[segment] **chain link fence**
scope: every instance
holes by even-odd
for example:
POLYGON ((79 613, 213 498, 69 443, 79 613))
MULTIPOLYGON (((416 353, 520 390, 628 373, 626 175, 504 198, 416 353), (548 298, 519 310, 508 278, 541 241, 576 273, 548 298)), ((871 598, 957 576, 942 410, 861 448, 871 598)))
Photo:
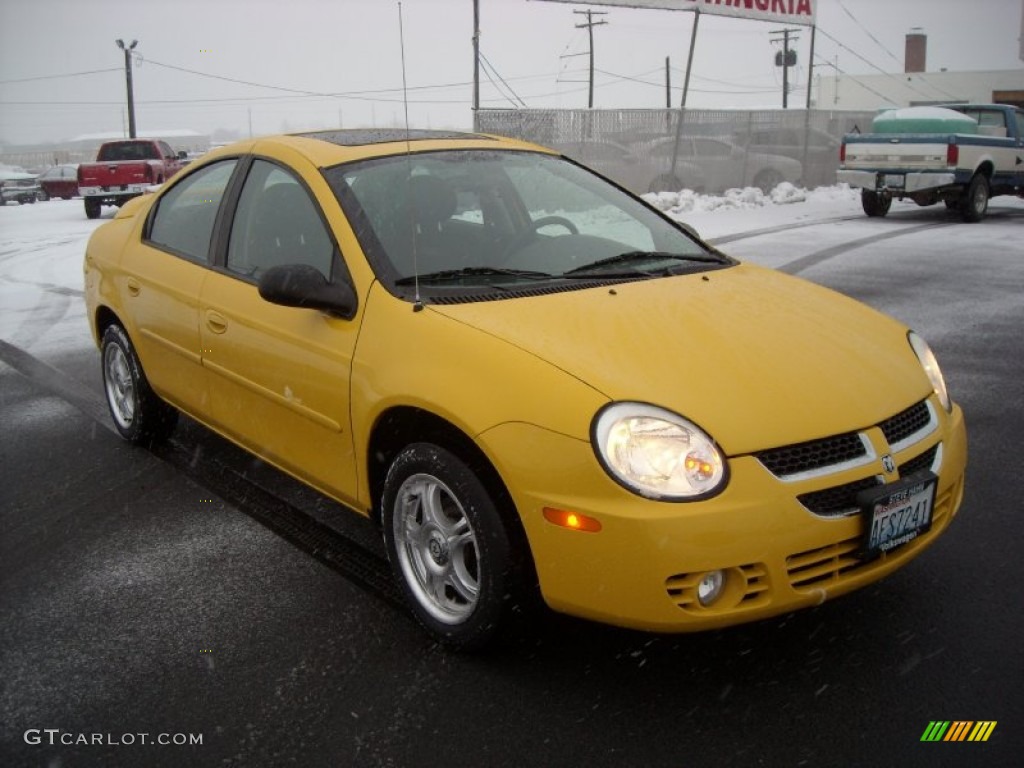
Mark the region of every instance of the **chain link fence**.
POLYGON ((868 130, 875 112, 812 110, 662 110, 640 109, 606 110, 477 110, 474 130, 527 140, 558 150, 598 171, 636 193, 688 190, 714 194, 730 188, 753 186, 767 191, 783 181, 810 188, 835 184, 841 136, 853 130, 868 130))

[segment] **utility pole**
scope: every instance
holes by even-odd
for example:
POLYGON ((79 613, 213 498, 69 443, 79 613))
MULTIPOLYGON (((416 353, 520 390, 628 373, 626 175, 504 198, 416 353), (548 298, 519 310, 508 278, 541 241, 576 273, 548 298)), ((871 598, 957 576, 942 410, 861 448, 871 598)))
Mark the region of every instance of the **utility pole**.
POLYGON ((666 93, 665 92, 666 100, 666 109, 671 109, 671 85, 670 62, 670 57, 666 56, 665 61, 665 71, 666 93))
POLYGON ((595 26, 607 24, 607 21, 593 21, 592 17, 595 15, 606 15, 606 12, 595 12, 588 9, 585 11, 573 10, 574 14, 586 15, 588 22, 575 25, 577 29, 584 28, 588 29, 589 41, 589 75, 588 108, 592 109, 594 105, 594 48, 593 27, 595 26))
POLYGON ((800 30, 794 29, 773 30, 770 34, 777 36, 770 39, 772 43, 777 43, 781 40, 783 44, 783 50, 775 54, 775 66, 783 68, 783 109, 788 108, 788 94, 789 90, 788 79, 788 69, 796 64, 797 58, 796 51, 790 49, 790 41, 796 42, 800 39, 795 36, 800 30))
POLYGON ((472 108, 474 113, 479 110, 480 104, 480 73, 479 68, 480 64, 479 47, 480 29, 479 0, 473 0, 473 35, 472 39, 473 45, 474 68, 473 69, 473 104, 472 108))
POLYGON ((126 78, 127 100, 129 128, 129 138, 136 139, 136 127, 134 106, 133 89, 131 56, 131 52, 136 46, 138 41, 134 40, 126 47, 122 39, 116 39, 116 44, 124 53, 126 78))

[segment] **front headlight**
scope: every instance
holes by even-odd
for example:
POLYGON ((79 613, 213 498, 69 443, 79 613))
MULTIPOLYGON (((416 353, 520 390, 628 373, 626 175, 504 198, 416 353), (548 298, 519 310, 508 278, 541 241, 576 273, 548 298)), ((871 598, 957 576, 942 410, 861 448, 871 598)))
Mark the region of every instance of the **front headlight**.
POLYGON ((908 334, 908 341, 919 360, 933 388, 941 403, 947 412, 952 411, 952 405, 941 370, 935 356, 926 342, 911 330, 908 334))
POLYGON ((667 410, 642 403, 624 402, 606 406, 595 417, 592 427, 592 441, 599 460, 611 477, 631 491, 648 498, 676 501, 703 498, 715 493, 725 484, 726 468, 723 457, 711 438, 689 421, 667 410))

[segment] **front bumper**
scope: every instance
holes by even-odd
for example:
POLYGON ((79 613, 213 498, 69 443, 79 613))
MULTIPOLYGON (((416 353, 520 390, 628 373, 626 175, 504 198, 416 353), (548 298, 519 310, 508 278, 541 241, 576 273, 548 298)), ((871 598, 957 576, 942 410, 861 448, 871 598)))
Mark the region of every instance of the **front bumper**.
POLYGON ((956 175, 952 172, 906 172, 898 170, 878 171, 848 170, 837 170, 837 181, 855 187, 875 191, 889 191, 896 196, 947 187, 956 183, 956 175), (887 177, 897 177, 903 179, 903 186, 887 184, 887 177))
MULTIPOLYGON (((808 511, 796 496, 882 474, 881 457, 870 464, 796 482, 781 482, 752 455, 730 459, 730 484, 712 500, 674 504, 641 499, 618 486, 600 470, 590 444, 523 424, 504 425, 484 434, 490 455, 513 458, 500 466, 524 523, 545 601, 555 610, 606 623, 653 631, 690 632, 737 624, 790 612, 863 587, 898 569, 930 545, 948 526, 962 503, 967 434, 959 406, 950 415, 939 409, 938 429, 919 442, 891 452, 897 465, 904 465, 937 448, 938 479, 932 528, 911 542, 867 563, 857 558, 865 525, 860 515, 823 518, 808 511), (601 521, 602 531, 595 533, 574 531, 551 524, 542 516, 545 506, 581 513, 601 521), (697 587, 705 572, 723 569, 727 576, 722 598, 707 608, 697 600, 697 587)), ((870 431, 879 458, 891 450, 878 430, 870 431)))
POLYGON ((149 182, 141 184, 134 184, 111 186, 83 186, 79 187, 79 194, 83 197, 91 197, 110 198, 128 196, 134 196, 142 194, 152 186, 149 182))

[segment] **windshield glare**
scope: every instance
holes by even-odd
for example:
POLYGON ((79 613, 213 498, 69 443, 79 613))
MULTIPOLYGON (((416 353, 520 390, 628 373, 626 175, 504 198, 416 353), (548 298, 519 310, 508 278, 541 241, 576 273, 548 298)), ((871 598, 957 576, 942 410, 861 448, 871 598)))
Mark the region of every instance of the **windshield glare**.
POLYGON ((639 202, 593 174, 561 158, 533 152, 462 150, 420 153, 371 160, 330 168, 325 172, 378 275, 391 288, 416 274, 429 284, 431 275, 455 286, 507 284, 559 276, 626 253, 653 252, 643 274, 635 256, 626 267, 619 263, 593 269, 593 277, 622 276, 625 269, 643 277, 709 267, 665 258, 664 254, 708 257, 708 250, 639 202))

